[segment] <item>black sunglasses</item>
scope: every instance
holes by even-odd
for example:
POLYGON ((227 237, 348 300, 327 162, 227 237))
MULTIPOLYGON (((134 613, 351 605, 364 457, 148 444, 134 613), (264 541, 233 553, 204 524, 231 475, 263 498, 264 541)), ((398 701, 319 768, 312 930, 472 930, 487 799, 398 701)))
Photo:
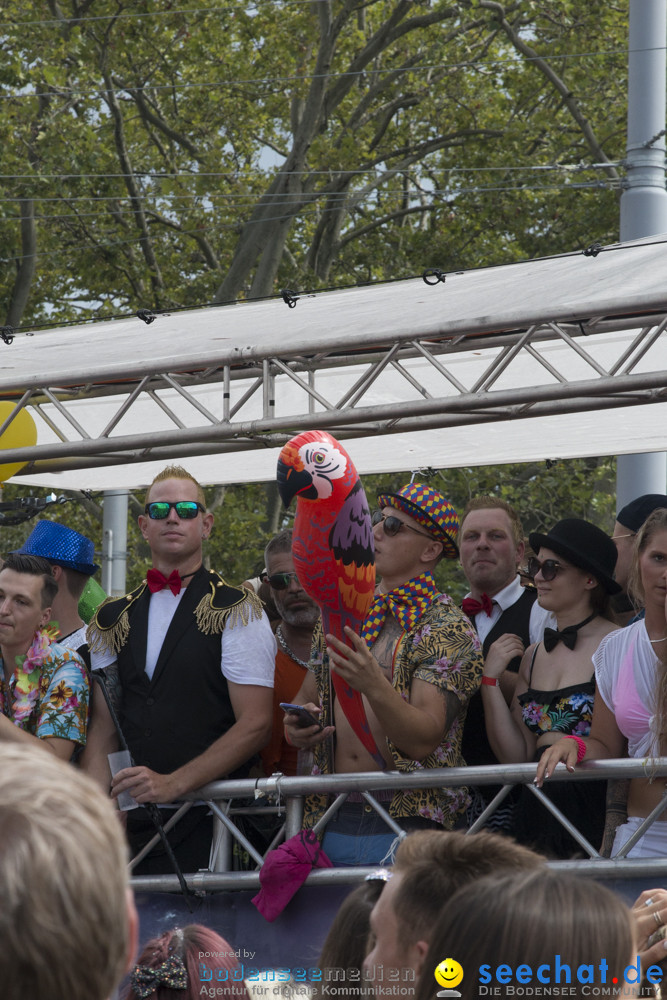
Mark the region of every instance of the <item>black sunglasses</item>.
POLYGON ((528 574, 533 580, 537 573, 541 571, 543 579, 547 582, 553 581, 557 575, 563 568, 556 560, 548 559, 541 562, 536 557, 532 557, 528 559, 527 568, 528 574))
POLYGON ((299 582, 296 573, 290 572, 283 572, 269 575, 267 578, 271 587, 276 590, 286 590, 289 586, 292 579, 299 582))
POLYGON ((377 510, 372 515, 371 522, 374 527, 382 521, 385 534, 393 537, 399 533, 402 528, 406 528, 424 537, 431 537, 430 535, 415 528, 393 515, 385 515, 382 510, 377 510))
POLYGON ((196 518, 199 512, 205 512, 205 508, 198 502, 194 501, 164 502, 159 501, 146 504, 145 511, 149 518, 154 519, 163 519, 167 518, 172 508, 176 511, 177 516, 181 519, 192 519, 196 518))

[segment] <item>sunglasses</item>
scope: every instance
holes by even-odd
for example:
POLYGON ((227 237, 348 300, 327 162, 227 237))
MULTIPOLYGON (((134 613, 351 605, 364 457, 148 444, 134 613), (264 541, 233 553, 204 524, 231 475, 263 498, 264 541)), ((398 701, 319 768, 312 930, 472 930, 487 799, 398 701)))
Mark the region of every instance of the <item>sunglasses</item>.
POLYGON ((198 502, 194 501, 181 501, 177 502, 154 502, 148 503, 145 507, 145 513, 152 519, 166 519, 173 508, 180 519, 192 519, 196 518, 199 512, 205 512, 205 508, 198 502))
POLYGON ((385 515, 380 509, 372 513, 371 522, 373 526, 383 523, 383 531, 389 536, 395 536, 404 528, 408 529, 424 537, 431 537, 430 535, 415 528, 392 515, 385 515))
POLYGON ((536 557, 532 557, 528 559, 527 567, 528 575, 533 579, 540 570, 543 578, 547 583, 553 581, 557 575, 563 568, 556 560, 548 559, 541 562, 536 557))
POLYGON ((290 572, 283 572, 269 575, 267 578, 270 585, 273 589, 278 591, 287 589, 289 586, 292 579, 299 583, 296 573, 290 572))

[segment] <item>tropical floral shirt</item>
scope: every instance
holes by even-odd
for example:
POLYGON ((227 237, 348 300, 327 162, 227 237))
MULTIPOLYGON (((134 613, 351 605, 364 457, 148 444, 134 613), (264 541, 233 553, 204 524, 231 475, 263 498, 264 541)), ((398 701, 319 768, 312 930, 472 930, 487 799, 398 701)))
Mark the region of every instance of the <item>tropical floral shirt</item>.
MULTIPOLYGON (((56 737, 69 740, 81 745, 85 745, 89 702, 89 682, 84 663, 76 652, 51 641, 47 630, 39 630, 26 656, 17 658, 18 662, 8 684, 5 680, 0 686, 0 711, 17 726, 39 738, 56 737)), ((0 665, 4 673, 4 664, 0 658, 0 665)))
MULTIPOLYGON (((461 739, 469 698, 480 687, 483 664, 480 642, 470 621, 446 594, 438 594, 413 627, 401 635, 395 651, 392 686, 408 701, 413 680, 418 679, 430 684, 444 693, 452 692, 460 702, 458 715, 439 746, 425 758, 416 761, 405 757, 393 742, 386 740, 397 771, 405 773, 421 771, 428 768, 461 767, 465 764, 461 754, 461 739)), ((393 818, 420 816, 434 821, 449 829, 470 802, 467 787, 437 788, 399 789, 393 794, 388 811, 393 818)), ((314 670, 322 706, 322 722, 328 726, 332 719, 328 679, 328 663, 325 655, 315 663, 314 670)), ((333 741, 327 740, 314 748, 314 774, 333 773, 333 741)), ((327 799, 324 795, 308 797, 305 824, 312 827, 326 809, 327 799)))

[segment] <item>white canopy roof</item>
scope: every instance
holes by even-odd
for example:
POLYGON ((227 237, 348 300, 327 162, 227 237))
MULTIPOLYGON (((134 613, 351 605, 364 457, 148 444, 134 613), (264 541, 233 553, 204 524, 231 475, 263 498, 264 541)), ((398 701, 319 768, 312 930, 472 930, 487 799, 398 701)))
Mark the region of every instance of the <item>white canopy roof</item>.
POLYGON ((597 256, 570 255, 447 275, 430 286, 420 279, 300 296, 292 309, 281 299, 157 315, 150 325, 135 318, 41 331, 0 347, 0 398, 28 408, 38 427, 38 446, 2 452, 0 462, 28 461, 18 481, 71 489, 133 488, 147 483, 167 461, 178 460, 205 484, 272 479, 280 445, 306 427, 322 427, 344 439, 361 473, 658 450, 667 450, 667 341, 667 236, 604 248, 597 256))

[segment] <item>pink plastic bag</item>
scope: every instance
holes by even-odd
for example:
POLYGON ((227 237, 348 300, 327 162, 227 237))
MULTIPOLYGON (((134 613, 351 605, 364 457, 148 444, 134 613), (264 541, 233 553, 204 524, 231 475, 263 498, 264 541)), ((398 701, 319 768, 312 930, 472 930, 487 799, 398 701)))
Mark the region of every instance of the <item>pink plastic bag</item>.
POLYGON ((251 901, 268 922, 272 922, 282 911, 295 894, 313 868, 329 868, 334 866, 322 849, 315 834, 310 829, 299 833, 269 853, 260 871, 260 892, 251 901))

